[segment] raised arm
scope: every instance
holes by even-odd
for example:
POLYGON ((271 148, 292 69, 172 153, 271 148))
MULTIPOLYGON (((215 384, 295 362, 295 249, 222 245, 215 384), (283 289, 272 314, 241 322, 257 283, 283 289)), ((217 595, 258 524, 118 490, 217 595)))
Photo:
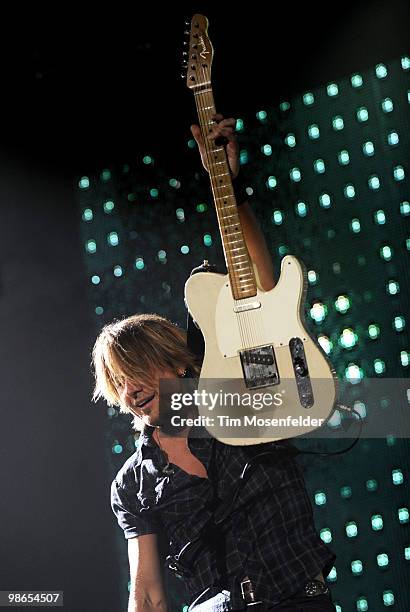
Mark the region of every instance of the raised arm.
POLYGON ((168 612, 165 593, 162 580, 161 569, 158 550, 157 536, 153 533, 136 537, 128 540, 128 552, 130 571, 130 578, 131 584, 128 608, 128 612, 168 612))
MULTIPOLYGON (((240 205, 238 209, 245 240, 252 262, 256 265, 262 287, 266 291, 272 289, 275 285, 274 273, 272 260, 267 246, 265 237, 263 233, 248 201, 244 202, 238 202, 240 205)), ((234 118, 224 119, 222 115, 217 114, 213 118, 215 122, 212 133, 207 138, 214 140, 220 138, 226 138, 226 151, 231 172, 233 177, 237 177, 239 170, 239 149, 234 130, 236 122, 234 118)), ((200 129, 198 125, 191 125, 191 131, 198 145, 203 165, 208 171, 205 150, 200 129)))

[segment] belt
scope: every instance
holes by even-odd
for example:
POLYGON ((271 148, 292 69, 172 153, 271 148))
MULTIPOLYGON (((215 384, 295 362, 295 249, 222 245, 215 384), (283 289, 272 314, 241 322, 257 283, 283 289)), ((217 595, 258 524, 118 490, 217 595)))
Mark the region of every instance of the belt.
MULTIPOLYGON (((302 596, 313 597, 323 594, 329 594, 329 587, 321 580, 316 579, 312 579, 307 581, 301 591, 298 592, 289 598, 290 599, 302 596)), ((262 601, 257 599, 254 588, 250 579, 244 579, 240 584, 242 597, 248 608, 258 609, 258 606, 263 606, 262 601)))

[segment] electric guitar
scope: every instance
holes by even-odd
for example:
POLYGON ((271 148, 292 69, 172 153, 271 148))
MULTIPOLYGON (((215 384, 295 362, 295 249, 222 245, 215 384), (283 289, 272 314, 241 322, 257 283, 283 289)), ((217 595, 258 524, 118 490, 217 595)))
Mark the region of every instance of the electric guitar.
POLYGON ((243 235, 225 149, 206 138, 211 129, 212 116, 216 113, 211 81, 213 48, 208 36, 208 19, 197 13, 192 19, 188 42, 186 83, 194 94, 202 136, 206 149, 209 174, 228 275, 202 271, 190 277, 185 286, 185 298, 188 309, 201 330, 205 341, 205 353, 199 380, 197 404, 201 422, 213 437, 228 445, 247 445, 271 442, 305 434, 321 426, 331 415, 337 396, 337 377, 324 352, 305 329, 303 309, 307 288, 307 275, 303 264, 292 256, 283 257, 279 281, 271 291, 264 291, 261 286, 256 266, 251 262, 243 235))

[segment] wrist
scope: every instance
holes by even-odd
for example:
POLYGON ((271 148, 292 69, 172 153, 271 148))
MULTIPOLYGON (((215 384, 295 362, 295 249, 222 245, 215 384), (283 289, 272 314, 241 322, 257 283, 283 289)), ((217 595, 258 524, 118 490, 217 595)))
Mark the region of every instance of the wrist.
POLYGON ((236 178, 232 178, 232 183, 235 195, 236 203, 238 207, 240 206, 250 199, 252 192, 252 190, 244 176, 243 173, 239 173, 236 178))

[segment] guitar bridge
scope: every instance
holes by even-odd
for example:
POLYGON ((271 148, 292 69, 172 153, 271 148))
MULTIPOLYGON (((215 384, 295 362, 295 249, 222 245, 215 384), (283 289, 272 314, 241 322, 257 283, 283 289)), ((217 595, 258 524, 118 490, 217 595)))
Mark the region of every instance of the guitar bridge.
POLYGON ((252 389, 276 385, 280 384, 280 380, 273 346, 268 345, 264 346, 240 351, 240 356, 246 387, 252 389))

